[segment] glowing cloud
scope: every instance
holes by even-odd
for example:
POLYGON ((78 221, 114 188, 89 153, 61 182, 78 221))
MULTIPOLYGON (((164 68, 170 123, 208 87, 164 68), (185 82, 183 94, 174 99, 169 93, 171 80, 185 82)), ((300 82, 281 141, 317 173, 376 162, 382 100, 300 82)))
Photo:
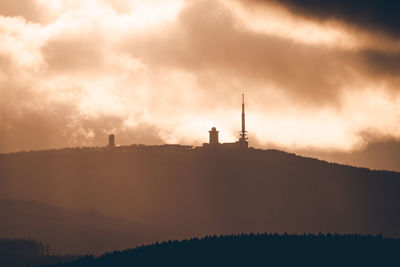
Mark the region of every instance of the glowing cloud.
POLYGON ((207 131, 214 125, 221 131, 221 141, 235 141, 240 124, 240 93, 246 93, 250 142, 262 146, 283 147, 290 150, 308 148, 335 151, 351 151, 365 145, 364 132, 372 132, 377 136, 399 138, 399 69, 394 59, 400 58, 400 47, 398 37, 360 27, 339 19, 318 20, 311 16, 299 14, 276 2, 240 1, 194 1, 162 0, 142 1, 113 0, 23 1, 30 9, 24 8, 20 2, 2 1, 0 17, 0 152, 78 145, 103 145, 107 134, 114 131, 120 144, 139 143, 174 143, 199 144, 207 141, 207 131), (24 138, 29 131, 31 136, 24 138))

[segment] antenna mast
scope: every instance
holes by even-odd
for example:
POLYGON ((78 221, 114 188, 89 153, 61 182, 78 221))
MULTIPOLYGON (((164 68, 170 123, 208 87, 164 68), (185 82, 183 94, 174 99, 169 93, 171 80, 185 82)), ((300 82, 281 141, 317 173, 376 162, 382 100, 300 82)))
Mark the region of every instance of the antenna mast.
POLYGON ((242 127, 241 134, 242 138, 244 136, 246 131, 245 130, 245 109, 244 98, 244 94, 242 94, 242 127))
POLYGON ((239 142, 242 147, 248 147, 247 137, 247 133, 245 129, 245 109, 244 98, 244 94, 242 94, 242 110, 241 123, 242 129, 241 129, 239 142))

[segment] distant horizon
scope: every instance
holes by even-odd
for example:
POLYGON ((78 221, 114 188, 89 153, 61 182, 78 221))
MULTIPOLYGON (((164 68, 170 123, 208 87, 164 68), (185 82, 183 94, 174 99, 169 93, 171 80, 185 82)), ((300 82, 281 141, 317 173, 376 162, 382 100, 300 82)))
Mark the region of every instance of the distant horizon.
MULTIPOLYGON (((378 149, 375 147, 368 147, 363 150, 358 151, 344 152, 339 151, 335 152, 309 149, 292 149, 287 147, 269 146, 263 146, 259 147, 250 140, 249 144, 249 148, 268 150, 277 150, 295 154, 306 157, 314 158, 325 161, 365 168, 373 170, 384 170, 400 172, 400 165, 397 164, 396 151, 400 149, 400 144, 390 142, 382 142, 377 145, 391 149, 393 151, 386 151, 383 149, 378 149), (379 161, 375 161, 378 154, 379 161)), ((0 155, 10 154, 24 152, 35 152, 53 150, 84 148, 106 148, 108 144, 107 139, 108 135, 104 135, 104 143, 100 144, 96 144, 75 146, 62 146, 58 147, 36 148, 23 150, 4 152, 0 152, 0 155)), ((154 146, 171 145, 177 145, 197 147, 202 147, 203 143, 207 143, 209 141, 205 138, 204 142, 192 144, 190 143, 162 143, 162 142, 153 144, 151 143, 130 143, 122 144, 118 143, 118 136, 116 136, 116 146, 120 147, 136 145, 154 146)))
MULTIPOLYGON (((116 144, 115 147, 110 147, 108 145, 81 146, 71 147, 64 147, 43 149, 31 150, 24 150, 5 153, 0 153, 0 155, 4 155, 21 153, 38 152, 56 151, 65 150, 72 149, 70 150, 85 149, 100 149, 103 151, 110 151, 114 149, 117 151, 121 148, 130 148, 139 149, 148 147, 149 148, 168 147, 173 148, 174 146, 178 146, 182 148, 190 148, 193 150, 204 150, 204 143, 200 145, 163 143, 159 144, 143 144, 133 143, 131 144, 116 144)), ((320 160, 321 161, 327 161, 325 162, 336 164, 379 171, 400 172, 400 168, 396 169, 376 167, 376 168, 364 165, 357 165, 357 161, 349 157, 343 157, 343 154, 333 155, 322 155, 322 157, 315 153, 304 151, 305 154, 301 154, 301 151, 292 151, 271 147, 254 147, 249 144, 248 150, 249 149, 268 151, 278 151, 282 152, 296 155, 302 157, 320 160)), ((218 150, 211 149, 207 149, 212 152, 217 151, 228 151, 232 149, 230 148, 228 149, 216 149, 218 150)))

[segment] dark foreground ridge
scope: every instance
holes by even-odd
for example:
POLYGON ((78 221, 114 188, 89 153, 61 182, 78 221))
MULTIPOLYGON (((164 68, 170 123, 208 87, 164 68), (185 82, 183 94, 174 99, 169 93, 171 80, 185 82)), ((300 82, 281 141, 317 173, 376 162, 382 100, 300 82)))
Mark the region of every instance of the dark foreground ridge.
POLYGON ((81 266, 214 266, 400 266, 400 259, 398 255, 400 247, 400 239, 387 239, 380 236, 342 235, 321 235, 304 235, 252 234, 243 235, 215 236, 208 236, 201 239, 196 238, 188 240, 164 242, 105 254, 98 258, 87 256, 71 262, 57 264, 52 266, 74 267, 81 266))

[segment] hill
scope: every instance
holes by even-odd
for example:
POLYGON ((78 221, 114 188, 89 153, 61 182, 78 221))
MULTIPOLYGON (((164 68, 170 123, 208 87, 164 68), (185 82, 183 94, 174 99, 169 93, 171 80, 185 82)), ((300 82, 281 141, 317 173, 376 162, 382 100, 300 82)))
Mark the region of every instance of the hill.
MULTIPOLYGON (((159 231, 155 237, 148 238, 143 230, 144 242, 155 240, 180 239, 192 236, 249 232, 289 232, 381 234, 393 237, 400 237, 400 173, 365 169, 331 163, 274 150, 233 150, 207 151, 176 146, 160 146, 154 147, 137 146, 112 149, 89 148, 17 153, 0 155, 0 193, 3 197, 39 201, 74 210, 96 210, 108 216, 114 216, 148 225, 159 231)), ((44 242, 53 244, 43 237, 36 237, 44 242)), ((96 222, 87 226, 96 229, 96 222)), ((110 248, 116 244, 109 241, 110 248)))
POLYGON ((67 256, 51 255, 49 253, 49 247, 41 242, 36 240, 28 239, 0 239, 0 266, 11 267, 18 267, 35 266, 41 264, 52 264, 69 261, 76 259, 82 257, 78 255, 65 255, 67 256))
POLYGON ((49 205, 33 202, 5 199, 1 199, 0 204, 0 237, 5 238, 30 238, 41 240, 45 243, 50 245, 50 254, 84 254, 88 253, 95 254, 99 254, 119 248, 141 244, 144 240, 148 240, 154 235, 149 228, 142 225, 115 218, 107 217, 98 213, 92 212, 74 211, 49 205))
POLYGON ((238 266, 398 266, 400 262, 398 255, 400 244, 400 239, 383 239, 377 236, 339 235, 270 235, 266 234, 254 235, 246 235, 209 237, 179 241, 171 241, 140 247, 133 249, 108 253, 98 258, 88 256, 71 262, 53 265, 67 267, 90 266, 96 267, 105 266, 238 266))

